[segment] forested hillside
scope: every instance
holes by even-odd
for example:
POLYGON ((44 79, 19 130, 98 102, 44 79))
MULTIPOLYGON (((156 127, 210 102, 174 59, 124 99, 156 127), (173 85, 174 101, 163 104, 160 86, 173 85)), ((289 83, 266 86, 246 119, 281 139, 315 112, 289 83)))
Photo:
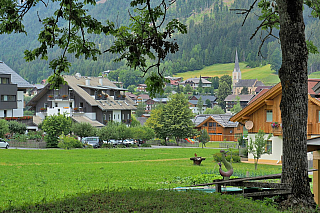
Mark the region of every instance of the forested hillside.
MULTIPOLYGON (((249 38, 259 24, 257 17, 253 14, 249 15, 244 26, 241 26, 244 17, 237 14, 229 8, 248 8, 252 0, 235 0, 231 6, 227 6, 222 0, 195 0, 191 1, 183 0, 176 0, 175 4, 171 6, 168 12, 167 19, 177 18, 188 26, 188 34, 175 36, 180 46, 180 51, 174 55, 170 55, 164 63, 165 70, 167 75, 171 75, 181 72, 201 69, 205 66, 220 63, 230 63, 234 61, 235 51, 238 50, 239 61, 248 63, 248 66, 253 67, 271 63, 274 69, 277 70, 281 63, 281 55, 280 46, 275 39, 269 39, 262 48, 264 58, 257 55, 260 43, 260 33, 251 40, 249 38)), ((52 71, 48 67, 48 61, 38 60, 26 63, 22 56, 25 49, 31 49, 38 45, 37 36, 41 26, 38 20, 43 18, 54 11, 57 5, 53 4, 49 4, 47 8, 40 6, 36 7, 26 16, 25 23, 28 35, 0 35, 0 59, 26 79, 32 83, 36 83, 48 77, 52 71)), ((117 63, 111 61, 118 56, 104 53, 96 61, 80 59, 76 59, 72 56, 68 57, 72 63, 71 74, 78 72, 83 75, 96 76, 104 70, 116 70, 110 77, 114 80, 119 80, 124 82, 126 86, 143 82, 140 71, 130 71, 123 62, 117 63)), ((129 24, 129 17, 128 12, 130 0, 108 0, 103 3, 99 3, 94 7, 88 7, 90 14, 102 21, 107 19, 116 23, 116 26, 125 25, 129 24)), ((307 25, 306 30, 307 38, 313 40, 316 46, 320 46, 319 36, 320 26, 320 22, 311 18, 307 15, 305 16, 307 25)), ((112 37, 103 35, 95 36, 90 35, 90 39, 96 43, 100 50, 106 50, 112 42, 112 37)), ((318 56, 310 56, 310 70, 315 71, 320 70, 320 60, 318 56)), ((53 49, 49 56, 49 60, 57 56, 61 53, 59 49, 53 49)))

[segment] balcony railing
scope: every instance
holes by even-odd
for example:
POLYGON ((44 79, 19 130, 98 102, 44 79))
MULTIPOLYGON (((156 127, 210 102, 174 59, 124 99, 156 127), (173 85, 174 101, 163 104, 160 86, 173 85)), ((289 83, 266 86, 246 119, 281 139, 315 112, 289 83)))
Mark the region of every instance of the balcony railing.
POLYGON ((65 95, 48 95, 48 99, 49 101, 52 100, 50 101, 55 100, 67 100, 74 99, 74 97, 73 96, 65 95))

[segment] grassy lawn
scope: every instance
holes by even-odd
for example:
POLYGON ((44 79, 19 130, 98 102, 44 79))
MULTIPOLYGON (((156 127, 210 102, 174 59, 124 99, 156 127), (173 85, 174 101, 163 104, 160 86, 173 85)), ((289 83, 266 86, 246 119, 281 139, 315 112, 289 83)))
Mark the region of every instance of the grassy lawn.
MULTIPOLYGON (((216 149, 187 148, 175 149, 163 148, 165 149, 90 149, 68 150, 51 149, 49 150, 17 150, 19 149, 0 150, 0 211, 5 209, 39 203, 65 202, 61 200, 79 195, 80 200, 87 196, 92 196, 92 192, 98 190, 97 194, 104 194, 111 191, 117 194, 123 200, 126 195, 124 192, 133 190, 138 194, 156 190, 189 185, 175 180, 187 177, 194 177, 203 174, 207 174, 218 173, 218 165, 213 160, 212 154, 220 151, 216 149), (194 156, 194 152, 207 159, 203 162, 201 166, 194 166, 189 158, 194 156)), ((263 174, 281 173, 281 167, 277 166, 263 165, 259 165, 258 168, 263 174)), ((250 164, 239 163, 234 165, 235 170, 239 173, 243 173, 254 170, 254 165, 250 164)))
MULTIPOLYGON (((261 81, 266 85, 273 85, 279 82, 280 81, 278 77, 279 76, 273 73, 275 72, 271 70, 270 65, 268 65, 261 67, 251 68, 247 68, 245 63, 239 63, 242 75, 242 79, 257 79, 261 81)), ((195 77, 204 76, 208 76, 212 77, 216 76, 220 77, 223 75, 228 75, 232 76, 232 74, 234 67, 234 63, 230 63, 228 64, 217 64, 203 68, 202 70, 198 70, 181 73, 177 73, 175 76, 179 77, 183 77, 184 80, 195 77)))

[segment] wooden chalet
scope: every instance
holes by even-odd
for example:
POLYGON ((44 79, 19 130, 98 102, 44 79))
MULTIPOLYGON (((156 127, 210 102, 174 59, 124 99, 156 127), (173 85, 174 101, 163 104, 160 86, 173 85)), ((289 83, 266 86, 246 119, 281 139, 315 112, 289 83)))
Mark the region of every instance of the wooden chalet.
MULTIPOLYGON (((266 137, 271 132, 272 136, 265 146, 270 151, 271 155, 262 155, 258 162, 281 163, 282 149, 282 125, 280 105, 282 94, 282 88, 280 82, 278 84, 253 101, 250 102, 249 105, 230 119, 233 122, 239 122, 244 125, 248 131, 248 137, 254 140, 255 134, 261 129, 266 133, 266 137)), ((320 136, 320 99, 318 99, 318 95, 312 89, 316 83, 320 82, 320 79, 308 79, 308 119, 307 134, 308 138, 320 136)), ((249 161, 253 161, 253 156, 249 156, 249 161)))
POLYGON ((206 129, 210 137, 210 141, 237 141, 237 139, 241 134, 243 130, 243 126, 237 122, 232 122, 228 119, 230 119, 232 115, 230 114, 207 114, 203 115, 197 115, 194 120, 195 128, 200 131, 204 129, 206 129))

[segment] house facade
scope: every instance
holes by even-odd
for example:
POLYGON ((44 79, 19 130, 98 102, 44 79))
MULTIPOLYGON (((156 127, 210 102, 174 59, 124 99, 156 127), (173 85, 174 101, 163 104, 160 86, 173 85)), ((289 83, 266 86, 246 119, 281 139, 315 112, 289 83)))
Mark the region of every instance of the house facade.
POLYGON ((211 82, 203 78, 202 78, 190 78, 180 83, 180 85, 184 86, 189 85, 194 89, 198 88, 200 80, 201 79, 202 83, 202 87, 211 87, 211 82))
POLYGON ((65 113, 77 122, 84 122, 89 123, 94 126, 100 127, 106 125, 109 121, 122 122, 128 124, 131 122, 131 111, 136 110, 135 103, 128 97, 125 94, 126 89, 119 88, 106 78, 98 77, 83 77, 78 74, 71 76, 66 75, 62 77, 68 84, 62 85, 59 90, 51 89, 49 84, 44 87, 36 96, 32 98, 28 104, 36 112, 36 116, 42 120, 47 116, 65 113))
POLYGON ((210 137, 210 141, 237 141, 238 137, 242 134, 243 130, 243 126, 238 122, 231 122, 230 119, 233 116, 230 114, 212 114, 210 115, 197 115, 193 121, 195 125, 195 129, 196 129, 200 131, 204 129, 206 129, 210 137))
POLYGON ((229 95, 225 98, 226 108, 226 113, 231 112, 231 109, 236 105, 238 100, 239 100, 240 104, 241 107, 244 108, 246 107, 248 103, 254 96, 255 95, 229 95))
MULTIPOLYGON (((266 139, 270 133, 272 135, 266 146, 266 150, 269 150, 270 154, 262 155, 258 162, 281 163, 282 152, 283 148, 282 143, 282 125, 280 105, 282 94, 282 88, 280 82, 278 84, 253 101, 245 108, 230 119, 232 122, 239 122, 244 125, 248 131, 248 139, 253 141, 260 128, 265 132, 265 137, 266 139)), ((320 136, 320 100, 316 97, 317 95, 312 89, 315 81, 319 83, 320 79, 309 79, 308 82, 309 91, 308 100, 308 114, 307 137, 312 138, 320 136)), ((249 154, 249 161, 253 161, 253 155, 249 154)))
POLYGON ((190 100, 199 100, 200 96, 202 100, 205 104, 207 100, 209 100, 211 104, 211 108, 212 108, 217 104, 216 100, 218 99, 214 96, 210 96, 200 95, 195 95, 191 97, 190 100))
POLYGON ((29 89, 33 88, 33 86, 25 80, 19 75, 4 63, 5 62, 0 61, 0 118, 19 117, 23 117, 24 99, 24 94, 28 88, 29 89))

